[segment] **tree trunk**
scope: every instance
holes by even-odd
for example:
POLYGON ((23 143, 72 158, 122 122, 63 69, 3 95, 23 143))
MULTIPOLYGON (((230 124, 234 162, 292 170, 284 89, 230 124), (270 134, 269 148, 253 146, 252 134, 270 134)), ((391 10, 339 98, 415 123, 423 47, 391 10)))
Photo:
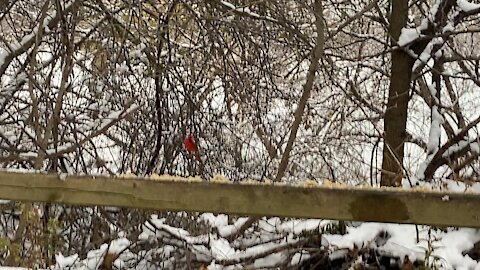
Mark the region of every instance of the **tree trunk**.
MULTIPOLYGON (((404 145, 406 138, 406 130, 407 112, 409 97, 409 93, 412 69, 415 60, 401 49, 395 49, 392 53, 391 77, 387 107, 384 120, 384 143, 383 158, 381 180, 381 186, 400 186, 403 176, 403 169, 404 145)), ((397 41, 401 33, 402 28, 406 26, 408 11, 408 1, 398 0, 400 1, 392 1, 392 6, 390 24, 390 33, 392 40, 397 41)))
POLYGON ((314 3, 314 9, 317 37, 315 46, 312 51, 311 60, 308 71, 306 81, 303 87, 303 92, 294 115, 294 120, 290 131, 290 135, 279 165, 274 182, 280 182, 287 169, 290 153, 295 142, 298 130, 302 121, 303 114, 314 85, 314 82, 320 59, 321 59, 324 53, 324 47, 325 39, 324 32, 325 26, 323 20, 323 8, 321 0, 316 0, 314 3))

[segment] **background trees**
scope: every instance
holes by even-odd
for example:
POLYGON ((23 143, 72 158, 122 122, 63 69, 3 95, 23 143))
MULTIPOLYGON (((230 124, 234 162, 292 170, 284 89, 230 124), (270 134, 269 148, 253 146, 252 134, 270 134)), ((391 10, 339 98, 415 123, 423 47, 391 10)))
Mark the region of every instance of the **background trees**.
MULTIPOLYGON (((325 179, 351 184, 396 185, 434 180, 476 181, 478 174, 477 90, 480 85, 478 52, 476 48, 479 5, 471 2, 446 0, 405 2, 387 1, 191 1, 35 1, 2 1, 0 8, 0 140, 0 163, 3 168, 69 173, 136 174, 200 175, 206 179, 220 173, 235 182, 250 179, 295 182, 310 178, 320 182, 325 179), (193 133, 199 142, 204 162, 197 163, 181 147, 187 133, 193 133)), ((14 246, 18 256, 38 250, 40 266, 52 263, 55 252, 86 254, 88 250, 106 242, 120 231, 136 234, 135 226, 148 219, 150 215, 135 211, 29 205, 21 206, 12 204, 3 205, 3 236, 10 245, 3 258, 15 263, 14 246), (51 250, 43 246, 44 234, 51 243, 51 250), (36 224, 31 236, 22 233, 36 224), (39 208, 38 215, 26 215, 39 208), (48 230, 54 225, 61 233, 48 230), (82 235, 92 235, 89 242, 82 235), (72 236, 72 225, 78 233, 72 236), (112 214, 115 219, 112 233, 112 214), (24 206, 23 215, 17 213, 24 206)), ((183 226, 175 214, 165 214, 172 226, 183 226)))

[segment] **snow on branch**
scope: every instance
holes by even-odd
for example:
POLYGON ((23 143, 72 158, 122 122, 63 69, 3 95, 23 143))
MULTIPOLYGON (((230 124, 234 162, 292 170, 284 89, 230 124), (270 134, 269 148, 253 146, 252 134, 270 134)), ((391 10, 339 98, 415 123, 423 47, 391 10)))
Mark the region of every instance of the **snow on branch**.
POLYGON ((469 16, 480 13, 480 4, 472 3, 466 0, 437 0, 430 10, 425 16, 418 27, 412 28, 403 28, 400 36, 397 42, 397 46, 404 48, 413 57, 418 59, 413 68, 414 72, 422 68, 427 64, 428 60, 440 50, 445 45, 447 36, 453 33, 455 26, 462 22, 463 19, 469 16), (446 16, 443 14, 448 14, 451 10, 455 10, 453 16, 446 16))
POLYGON ((77 3, 81 2, 81 0, 73 0, 65 4, 63 12, 60 13, 56 12, 46 17, 43 22, 40 22, 41 25, 36 26, 31 33, 23 37, 21 41, 17 43, 6 44, 7 50, 0 48, 0 76, 4 74, 13 59, 18 56, 24 53, 33 45, 34 45, 38 37, 42 33, 47 29, 52 29, 59 21, 64 14, 69 12, 73 10, 77 3))
MULTIPOLYGON (((459 24, 465 17, 476 14, 480 12, 480 4, 470 2, 466 0, 437 0, 420 24, 420 25, 414 28, 408 28, 406 27, 402 29, 401 34, 396 44, 401 47, 409 47, 421 41, 430 41, 436 36, 445 34, 453 31, 455 26, 459 24), (455 16, 444 16, 454 7, 458 7, 458 9, 454 15, 455 16), (442 29, 439 33, 435 33, 436 29, 442 29)), ((427 46, 424 43, 415 53, 419 54, 427 46)))
POLYGON ((480 4, 470 2, 466 0, 457 0, 457 5, 463 12, 468 13, 472 12, 476 12, 480 11, 480 4))
POLYGON ((433 177, 436 170, 440 167, 448 163, 449 161, 464 155, 469 151, 478 152, 479 146, 477 142, 480 138, 480 137, 474 138, 468 138, 468 132, 475 127, 480 123, 480 116, 468 125, 459 131, 454 137, 449 140, 434 153, 429 154, 426 160, 419 168, 416 174, 419 180, 431 180, 433 177))
MULTIPOLYGON (((160 219, 155 215, 146 222, 145 229, 138 239, 145 241, 159 241, 163 243, 167 243, 181 249, 188 249, 197 261, 225 266, 248 262, 254 262, 254 267, 271 267, 280 261, 285 261, 288 257, 283 254, 286 251, 306 244, 305 240, 294 239, 294 229, 291 221, 287 221, 283 224, 278 218, 272 218, 272 222, 284 230, 282 231, 275 230, 268 233, 274 241, 266 239, 252 242, 247 247, 241 248, 234 242, 230 242, 221 232, 231 231, 231 225, 226 222, 220 221, 227 216, 223 215, 216 216, 210 213, 206 213, 199 217, 202 219, 207 218, 216 229, 218 233, 213 233, 197 236, 191 236, 187 231, 164 224, 165 218, 160 219), (268 261, 269 256, 275 257, 275 260, 268 261)), ((316 230, 320 227, 320 220, 316 220, 315 226, 298 226, 297 232, 316 230)), ((243 223, 248 218, 240 218, 236 221, 243 223)), ((259 226, 263 227, 264 223, 260 222, 259 226)))
MULTIPOLYGON (((64 145, 53 148, 46 149, 45 152, 47 155, 47 157, 51 157, 60 156, 64 154, 73 152, 80 147, 85 143, 96 137, 105 133, 108 129, 116 124, 121 120, 137 111, 139 107, 134 104, 136 98, 134 98, 124 105, 123 109, 118 111, 112 111, 107 117, 98 119, 93 123, 89 126, 96 128, 91 133, 80 140, 76 143, 65 143, 64 145)), ((28 152, 22 153, 18 156, 25 159, 33 159, 37 157, 38 153, 32 152, 28 152)))
POLYGON ((237 7, 233 4, 227 1, 220 1, 221 4, 226 7, 230 9, 235 12, 254 18, 267 20, 273 22, 277 21, 275 19, 268 16, 262 16, 252 11, 247 7, 237 7))

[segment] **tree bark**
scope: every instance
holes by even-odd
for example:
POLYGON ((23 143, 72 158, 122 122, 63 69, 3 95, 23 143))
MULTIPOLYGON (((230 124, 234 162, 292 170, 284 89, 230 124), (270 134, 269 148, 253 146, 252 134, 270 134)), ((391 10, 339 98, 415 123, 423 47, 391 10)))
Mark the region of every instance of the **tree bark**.
MULTIPOLYGON (((398 48, 392 51, 391 81, 390 82, 388 102, 384 120, 384 143, 383 158, 381 180, 381 186, 400 186, 403 178, 403 167, 404 145, 407 138, 406 127, 409 92, 412 74, 412 69, 416 59, 407 54, 404 50, 398 48)), ((418 56, 426 47, 438 29, 442 29, 447 23, 448 15, 455 5, 455 0, 444 0, 440 5, 441 11, 436 12, 434 18, 435 23, 430 23, 427 28, 421 31, 423 35, 428 36, 428 38, 418 40, 409 47, 418 56)), ((402 28, 406 26, 408 15, 408 1, 391 1, 392 6, 389 31, 392 41, 398 41, 402 28)), ((454 20, 455 26, 462 18, 471 14, 461 13, 454 20)))
MULTIPOLYGON (((407 136, 406 130, 407 112, 409 97, 409 93, 412 71, 412 67, 414 63, 414 59, 401 49, 395 49, 392 53, 391 76, 387 107, 384 120, 384 141, 383 158, 381 178, 381 186, 400 186, 403 176, 403 168, 404 146, 407 136)), ((392 7, 389 33, 390 31, 391 38, 394 42, 398 41, 402 28, 406 26, 408 11, 408 1, 392 1, 392 7)))

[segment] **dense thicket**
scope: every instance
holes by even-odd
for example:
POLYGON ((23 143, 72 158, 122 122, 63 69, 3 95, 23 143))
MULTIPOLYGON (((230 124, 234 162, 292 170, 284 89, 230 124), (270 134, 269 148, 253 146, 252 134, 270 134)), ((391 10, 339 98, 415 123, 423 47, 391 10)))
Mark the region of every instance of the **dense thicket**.
MULTIPOLYGON (((325 179, 351 184, 380 185, 397 185, 433 182, 441 184, 443 179, 474 182, 479 175, 478 92, 480 85, 480 60, 477 46, 480 5, 462 0, 403 1, 405 5, 391 5, 390 0, 318 1, 309 0, 229 1, 72 0, 38 1, 0 1, 0 164, 2 168, 78 174, 149 174, 199 175, 206 179, 220 173, 233 181, 274 179, 291 183, 309 179, 321 182, 325 179), (197 138, 203 162, 199 162, 183 149, 182 141, 190 132, 197 138)), ((176 236, 163 227, 162 241, 145 243, 139 240, 142 224, 149 222, 151 213, 128 210, 11 203, 2 205, 0 262, 44 267, 55 262, 55 254, 87 256, 87 252, 122 236, 131 241, 127 249, 136 255, 132 267, 147 256, 152 266, 176 257, 178 266, 210 262, 194 256, 193 243, 174 244, 176 236), (163 245, 174 246, 176 251, 154 256, 148 252, 163 245), (27 254, 32 260, 18 260, 27 254)), ((162 213, 166 225, 183 228, 193 234, 205 234, 210 229, 193 215, 162 213)), ((228 238, 229 242, 240 241, 247 225, 242 232, 228 238)), ((289 250, 312 244, 306 240, 289 250)), ((257 244, 273 240, 257 239, 257 244)), ((248 258, 237 263, 252 262, 248 258)))

